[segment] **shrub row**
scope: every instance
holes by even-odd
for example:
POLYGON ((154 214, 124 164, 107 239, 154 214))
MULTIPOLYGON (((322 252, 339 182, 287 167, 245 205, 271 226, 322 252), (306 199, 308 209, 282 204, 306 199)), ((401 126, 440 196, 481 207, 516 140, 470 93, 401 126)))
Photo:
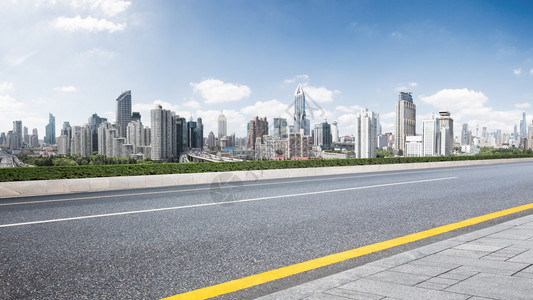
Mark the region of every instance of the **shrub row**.
POLYGON ((218 172, 231 171, 300 168, 345 166, 409 163, 472 160, 518 158, 533 157, 533 154, 507 154, 503 155, 490 155, 435 157, 403 157, 358 159, 329 159, 265 161, 224 162, 180 163, 142 164, 120 165, 100 165, 33 167, 15 168, 0 168, 0 182, 19 181, 61 179, 105 177, 172 174, 187 173, 218 172))

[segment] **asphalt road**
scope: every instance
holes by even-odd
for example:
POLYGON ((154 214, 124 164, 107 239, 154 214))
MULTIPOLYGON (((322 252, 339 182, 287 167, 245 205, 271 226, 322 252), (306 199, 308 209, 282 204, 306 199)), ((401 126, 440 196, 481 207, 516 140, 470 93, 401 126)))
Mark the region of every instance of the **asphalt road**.
MULTIPOLYGON (((33 197, 0 199, 0 299, 30 298, 91 299, 157 299, 382 241, 493 212, 533 202, 533 162, 479 166, 316 177, 224 184, 225 179, 208 185, 33 197)), ((225 296, 223 298, 252 298, 339 271, 393 253, 386 252, 355 259, 331 268, 324 268, 225 296)), ((413 244, 396 251, 417 246, 413 244)))

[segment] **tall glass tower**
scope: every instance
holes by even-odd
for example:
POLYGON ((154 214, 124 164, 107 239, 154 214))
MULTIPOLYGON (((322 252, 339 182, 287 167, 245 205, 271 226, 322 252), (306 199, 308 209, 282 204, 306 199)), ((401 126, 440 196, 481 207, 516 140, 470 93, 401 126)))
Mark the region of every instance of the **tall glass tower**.
POLYGON ((309 121, 306 117, 306 101, 305 92, 299 84, 295 92, 294 111, 294 132, 300 132, 300 129, 304 129, 304 135, 310 135, 310 125, 309 121))
POLYGON ((127 131, 127 124, 131 121, 132 113, 131 90, 127 90, 120 95, 116 100, 117 101, 116 118, 116 123, 118 127, 119 131, 119 137, 126 137, 127 131))

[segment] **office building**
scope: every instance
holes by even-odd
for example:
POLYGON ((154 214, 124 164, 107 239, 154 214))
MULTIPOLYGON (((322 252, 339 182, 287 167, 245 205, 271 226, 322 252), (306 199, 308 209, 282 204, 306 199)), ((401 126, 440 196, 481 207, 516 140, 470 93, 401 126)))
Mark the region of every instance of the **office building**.
POLYGON ((250 149, 255 150, 255 145, 257 141, 257 138, 261 138, 265 135, 268 135, 268 122, 266 117, 262 118, 260 118, 257 116, 249 122, 249 137, 250 149))
POLYGON ((113 157, 113 139, 118 137, 118 130, 116 129, 116 125, 107 122, 103 122, 98 128, 98 154, 110 157, 113 157))
POLYGON ((101 124, 108 121, 106 120, 108 119, 99 117, 96 113, 95 113, 91 115, 88 120, 88 124, 91 130, 92 146, 92 151, 94 152, 98 151, 98 129, 100 125, 101 124))
POLYGON ((139 153, 138 149, 140 149, 140 147, 147 146, 147 145, 144 140, 144 127, 140 120, 135 120, 137 121, 131 121, 128 125, 127 127, 126 144, 132 145, 132 149, 133 153, 139 153))
POLYGON ((20 149, 22 148, 24 139, 23 138, 23 130, 22 121, 13 121, 13 128, 12 132, 13 136, 13 144, 11 145, 11 149, 20 149))
POLYGON ((119 131, 119 137, 126 137, 127 131, 127 124, 131 121, 132 113, 132 103, 131 90, 127 90, 120 95, 116 100, 116 121, 117 127, 119 131))
POLYGON ((294 132, 300 132, 300 129, 304 129, 304 135, 310 135, 310 122, 308 118, 307 120, 306 113, 306 95, 304 90, 301 85, 298 85, 294 95, 295 99, 294 102, 294 129, 293 127, 294 132))
POLYGON ((468 123, 464 123, 462 126, 461 135, 461 146, 470 146, 472 142, 472 135, 468 128, 468 123))
POLYGON ((339 137, 338 122, 336 121, 334 121, 331 123, 332 127, 332 142, 334 143, 338 143, 339 141, 339 137))
POLYGON ((526 137, 528 136, 527 127, 526 114, 527 113, 523 112, 523 117, 521 121, 520 122, 520 137, 526 137))
POLYGON ((399 98, 396 104, 395 131, 394 138, 394 148, 399 151, 402 156, 405 150, 406 136, 416 136, 416 106, 413 102, 412 94, 409 92, 400 92, 399 98))
POLYGON ((141 116, 140 112, 132 112, 131 121, 141 121, 141 116))
POLYGON ((440 134, 438 124, 436 119, 432 115, 431 119, 423 120, 423 156, 435 156, 439 155, 440 143, 441 139, 440 138, 440 134))
POLYGON ((211 130, 208 135, 207 142, 207 146, 210 152, 216 150, 216 139, 214 134, 211 130))
POLYGON ((314 146, 318 148, 320 149, 318 150, 326 150, 331 148, 332 146, 332 142, 331 125, 325 121, 325 122, 317 124, 315 124, 313 138, 314 136, 314 146))
POLYGON ((360 113, 356 117, 355 123, 354 150, 356 158, 376 158, 377 138, 376 134, 377 118, 377 114, 374 112, 367 109, 362 109, 360 113))
POLYGON ((405 156, 408 157, 419 157, 423 156, 423 136, 407 136, 406 139, 406 149, 405 156))
POLYGON ((185 118, 179 117, 181 116, 176 116, 175 119, 176 142, 176 149, 177 155, 180 155, 188 149, 188 123, 185 118))
POLYGON ((203 133, 204 127, 201 117, 198 117, 196 123, 195 137, 196 139, 196 148, 203 149, 204 145, 204 137, 203 133))
POLYGON ((30 138, 30 147, 38 147, 39 145, 38 136, 38 132, 37 128, 35 128, 32 130, 32 134, 30 138))
POLYGON ((441 140, 440 143, 439 155, 445 156, 449 156, 453 153, 454 147, 454 139, 453 120, 449 111, 440 111, 438 117, 436 118, 437 122, 437 126, 439 127, 440 137, 441 140))
POLYGON ((151 159, 156 160, 165 160, 177 154, 173 152, 174 141, 175 143, 174 134, 175 124, 174 113, 169 110, 163 109, 161 105, 157 105, 151 111, 151 159))
POLYGON ((45 144, 49 145, 53 145, 56 144, 56 135, 55 122, 55 118, 50 112, 49 115, 49 122, 47 126, 46 124, 45 130, 46 134, 44 140, 45 144))
POLYGON ((227 136, 227 120, 224 114, 222 113, 221 113, 218 118, 218 139, 220 139, 225 136, 227 136))
POLYGON ((273 121, 273 131, 272 135, 274 139, 279 138, 287 138, 287 119, 283 118, 274 118, 273 121))
POLYGON ((6 145, 7 143, 7 138, 5 132, 1 132, 0 135, 0 145, 6 145))

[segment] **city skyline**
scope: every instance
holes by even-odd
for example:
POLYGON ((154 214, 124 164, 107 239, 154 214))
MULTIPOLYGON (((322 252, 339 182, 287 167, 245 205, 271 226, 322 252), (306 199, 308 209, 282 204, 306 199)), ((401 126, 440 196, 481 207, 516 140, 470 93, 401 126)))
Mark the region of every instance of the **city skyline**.
POLYGON ((532 5, 525 1, 487 3, 483 1, 432 3, 416 2, 378 2, 356 1, 351 3, 299 2, 245 3, 240 1, 225 3, 173 3, 115 0, 113 6, 98 4, 110 2, 43 1, 10 1, 0 4, 0 18, 3 22, 0 56, 0 132, 11 130, 12 120, 22 120, 25 127, 37 128, 43 138, 48 113, 53 113, 59 125, 66 121, 82 126, 93 112, 109 120, 116 120, 114 100, 121 90, 132 90, 133 111, 140 111, 145 124, 154 104, 160 104, 186 118, 202 117, 206 132, 217 132, 217 117, 223 112, 228 120, 227 131, 245 137, 247 122, 255 116, 291 118, 286 112, 292 102, 295 87, 300 83, 324 111, 311 121, 311 126, 327 118, 328 122, 338 121, 339 135, 354 135, 356 114, 363 107, 380 114, 384 132, 394 132, 394 105, 399 91, 411 91, 417 108, 417 132, 421 131, 421 121, 430 113, 448 109, 455 118, 455 132, 460 132, 460 124, 469 122, 470 128, 482 127, 509 132, 521 121, 523 111, 527 116, 526 124, 530 124, 533 113, 533 45, 526 30, 531 27, 532 5), (139 43, 158 47, 137 47, 139 43), (294 11, 306 12, 295 15, 294 11))

